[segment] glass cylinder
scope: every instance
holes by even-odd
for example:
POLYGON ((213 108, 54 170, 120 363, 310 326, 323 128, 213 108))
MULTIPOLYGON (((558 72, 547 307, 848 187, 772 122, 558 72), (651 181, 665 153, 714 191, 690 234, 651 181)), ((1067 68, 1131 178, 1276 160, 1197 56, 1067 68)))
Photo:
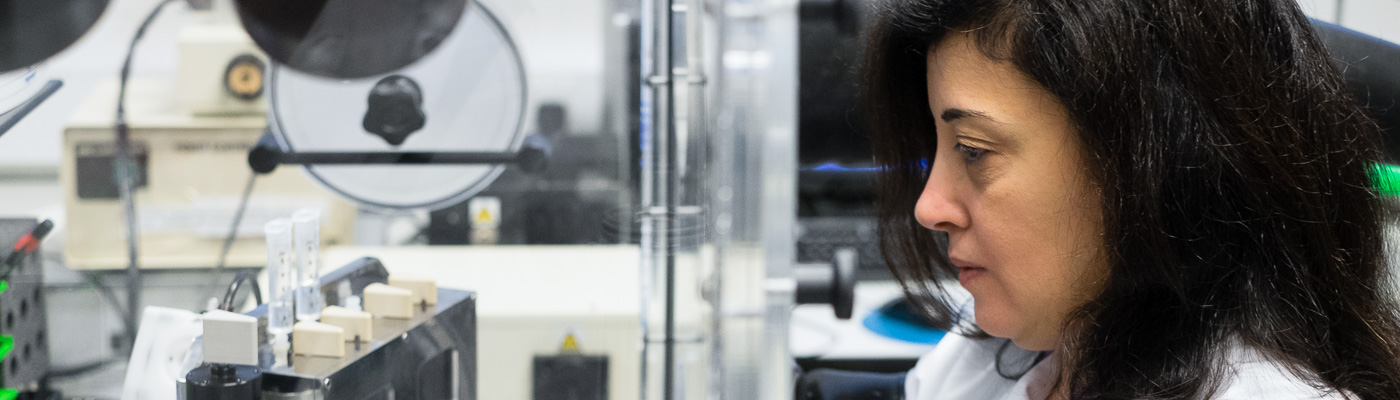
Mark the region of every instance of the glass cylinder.
POLYGON ((267 243, 268 305, 268 332, 274 339, 291 332, 293 324, 293 298, 294 272, 293 259, 294 255, 292 225, 288 219, 280 218, 267 223, 264 228, 267 243))
POLYGON ((301 209, 294 213, 292 219, 297 264, 296 273, 295 311, 297 321, 319 321, 324 302, 320 290, 319 258, 320 254, 319 248, 320 242, 319 236, 321 211, 316 209, 301 209))

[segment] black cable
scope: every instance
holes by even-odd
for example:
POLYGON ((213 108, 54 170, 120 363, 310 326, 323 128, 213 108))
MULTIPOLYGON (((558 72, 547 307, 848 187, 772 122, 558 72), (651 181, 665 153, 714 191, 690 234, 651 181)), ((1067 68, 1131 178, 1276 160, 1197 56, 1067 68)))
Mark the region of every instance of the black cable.
POLYGON ((258 174, 251 172, 241 196, 228 233, 225 238, 215 266, 211 273, 210 282, 208 286, 209 291, 215 291, 217 287, 220 274, 225 269, 227 258, 233 244, 236 240, 239 228, 242 222, 258 174))
POLYGON ((252 270, 243 270, 238 272, 234 279, 230 284, 225 293, 222 301, 219 307, 221 310, 234 312, 234 305, 237 294, 244 281, 249 282, 250 288, 256 303, 260 305, 263 303, 260 287, 252 270))
POLYGON ((126 130, 124 100, 135 48, 144 35, 146 31, 163 8, 175 0, 163 0, 157 4, 144 20, 134 35, 126 55, 120 75, 118 96, 115 121, 118 127, 118 131, 119 147, 122 141, 128 139, 129 131, 126 130))
POLYGON ((123 317, 129 348, 133 348, 137 333, 136 318, 140 309, 140 291, 142 286, 138 261, 138 232, 136 219, 134 193, 137 170, 131 152, 129 127, 126 121, 125 108, 125 96, 135 49, 149 27, 162 10, 174 0, 161 0, 149 14, 138 28, 133 37, 121 69, 115 119, 116 143, 118 151, 114 164, 126 218, 128 252, 127 281, 127 311, 123 317))

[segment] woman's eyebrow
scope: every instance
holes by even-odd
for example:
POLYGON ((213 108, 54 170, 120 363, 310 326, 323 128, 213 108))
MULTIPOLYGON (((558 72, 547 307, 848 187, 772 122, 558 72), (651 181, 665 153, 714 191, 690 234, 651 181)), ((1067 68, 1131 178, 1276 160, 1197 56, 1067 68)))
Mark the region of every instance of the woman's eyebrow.
POLYGON ((980 111, 955 108, 950 108, 943 111, 940 117, 946 122, 951 122, 955 120, 971 117, 983 118, 993 122, 999 122, 985 113, 980 111))

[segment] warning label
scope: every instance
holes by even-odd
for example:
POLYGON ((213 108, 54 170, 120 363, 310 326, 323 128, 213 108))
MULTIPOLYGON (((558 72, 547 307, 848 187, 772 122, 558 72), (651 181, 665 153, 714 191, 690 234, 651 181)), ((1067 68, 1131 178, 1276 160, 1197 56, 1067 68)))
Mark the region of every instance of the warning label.
POLYGON ((475 197, 470 200, 468 204, 469 213, 472 219, 472 227, 477 229, 484 228, 496 228, 500 226, 501 206, 500 198, 495 197, 475 197))

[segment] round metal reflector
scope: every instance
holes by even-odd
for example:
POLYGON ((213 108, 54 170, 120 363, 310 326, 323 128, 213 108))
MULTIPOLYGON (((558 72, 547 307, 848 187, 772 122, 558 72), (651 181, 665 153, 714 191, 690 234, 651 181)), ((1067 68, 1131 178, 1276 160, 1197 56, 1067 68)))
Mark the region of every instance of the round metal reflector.
POLYGON ((337 78, 361 78, 388 73, 407 66, 431 53, 448 37, 460 20, 469 0, 235 0, 241 21, 254 42, 274 60, 296 70, 316 75, 337 78))
MULTIPOLYGON (((269 79, 269 123, 281 147, 287 152, 511 152, 522 148, 526 93, 526 81, 521 59, 506 31, 495 17, 476 1, 467 6, 460 25, 443 42, 440 49, 408 67, 391 73, 350 80, 330 80, 273 64, 269 79)), ((307 165, 308 174, 336 193, 372 209, 435 209, 453 205, 481 191, 505 169, 505 165, 479 164, 471 165, 307 165)))
POLYGON ((68 47, 75 42, 94 25, 107 7, 109 0, 0 0, 0 72, 16 70, 41 62, 68 47))

